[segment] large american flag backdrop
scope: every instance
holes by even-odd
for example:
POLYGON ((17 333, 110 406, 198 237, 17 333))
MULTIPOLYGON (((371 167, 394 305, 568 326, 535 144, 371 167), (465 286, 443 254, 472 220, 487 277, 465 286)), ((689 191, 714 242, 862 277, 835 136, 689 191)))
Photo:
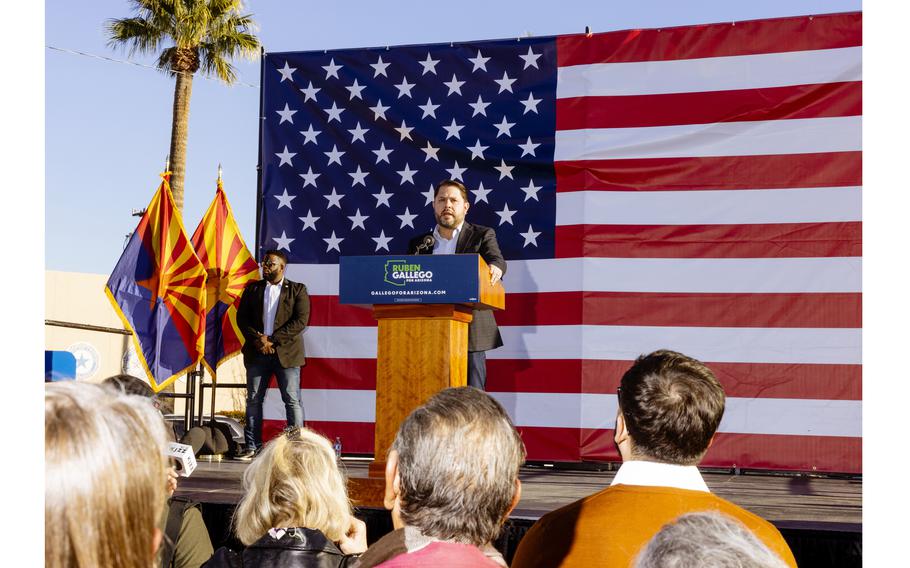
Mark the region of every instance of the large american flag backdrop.
MULTIPOLYGON (((521 432, 531 460, 618 460, 612 440, 620 375, 639 354, 666 347, 702 359, 716 372, 728 395, 725 418, 703 465, 847 472, 861 472, 861 13, 849 13, 595 34, 326 51, 270 53, 263 58, 258 249, 280 248, 289 255, 288 277, 307 284, 312 300, 311 323, 304 336, 308 360, 301 377, 307 424, 332 438, 341 436, 345 453, 372 453, 377 330, 369 310, 337 304, 339 256, 403 253, 409 238, 433 227, 432 185, 445 178, 461 179, 470 190, 469 221, 494 227, 506 260, 507 309, 496 314, 506 346, 488 353, 488 390, 507 408, 521 432)), ((285 410, 274 387, 265 400, 266 429, 282 428, 285 410)))

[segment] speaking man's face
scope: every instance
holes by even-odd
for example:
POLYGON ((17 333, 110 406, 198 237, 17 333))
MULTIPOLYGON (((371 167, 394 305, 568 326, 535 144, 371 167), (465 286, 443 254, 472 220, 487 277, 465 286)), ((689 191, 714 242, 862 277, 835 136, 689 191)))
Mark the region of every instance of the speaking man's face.
POLYGON ((464 198, 460 190, 454 186, 443 186, 434 199, 434 212, 438 225, 451 230, 456 228, 463 222, 469 207, 469 203, 464 198))

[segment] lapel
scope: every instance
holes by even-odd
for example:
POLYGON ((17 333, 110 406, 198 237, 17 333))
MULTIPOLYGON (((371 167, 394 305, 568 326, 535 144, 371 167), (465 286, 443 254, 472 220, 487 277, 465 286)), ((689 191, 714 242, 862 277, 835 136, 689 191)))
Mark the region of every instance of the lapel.
POLYGON ((471 236, 473 232, 473 226, 465 220, 462 229, 456 244, 455 253, 464 253, 468 243, 471 242, 471 236))
POLYGON ((275 317, 275 326, 278 327, 278 321, 284 322, 289 318, 287 306, 287 302, 289 298, 289 282, 286 275, 283 280, 279 296, 275 317))

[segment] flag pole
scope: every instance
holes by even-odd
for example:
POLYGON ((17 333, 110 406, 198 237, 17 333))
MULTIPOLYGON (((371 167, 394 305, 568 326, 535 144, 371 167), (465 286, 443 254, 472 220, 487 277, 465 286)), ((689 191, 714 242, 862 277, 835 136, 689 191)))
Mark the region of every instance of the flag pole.
MULTIPOLYGON (((210 417, 211 425, 214 432, 215 424, 216 386, 217 372, 217 361, 215 361, 212 371, 211 403, 210 417)), ((217 183, 220 187, 222 180, 222 167, 219 162, 217 173, 217 183)), ((218 333, 221 334, 221 327, 218 325, 218 333)))

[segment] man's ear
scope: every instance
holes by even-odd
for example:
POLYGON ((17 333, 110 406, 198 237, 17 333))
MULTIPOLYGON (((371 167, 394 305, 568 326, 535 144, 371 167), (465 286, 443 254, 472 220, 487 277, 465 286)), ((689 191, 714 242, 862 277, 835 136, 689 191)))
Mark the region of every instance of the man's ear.
POLYGON ((520 501, 522 492, 522 485, 520 479, 516 478, 515 483, 515 488, 512 500, 510 505, 507 511, 504 516, 503 521, 507 520, 512 511, 513 511, 520 501))
POLYGON ((384 507, 389 510, 393 509, 400 493, 400 478, 398 469, 399 457, 398 452, 392 448, 388 455, 385 471, 385 476, 384 507))
POLYGON ((621 411, 617 411, 616 424, 615 426, 614 441, 617 445, 619 445, 628 440, 629 436, 628 431, 625 424, 624 418, 621 411))

